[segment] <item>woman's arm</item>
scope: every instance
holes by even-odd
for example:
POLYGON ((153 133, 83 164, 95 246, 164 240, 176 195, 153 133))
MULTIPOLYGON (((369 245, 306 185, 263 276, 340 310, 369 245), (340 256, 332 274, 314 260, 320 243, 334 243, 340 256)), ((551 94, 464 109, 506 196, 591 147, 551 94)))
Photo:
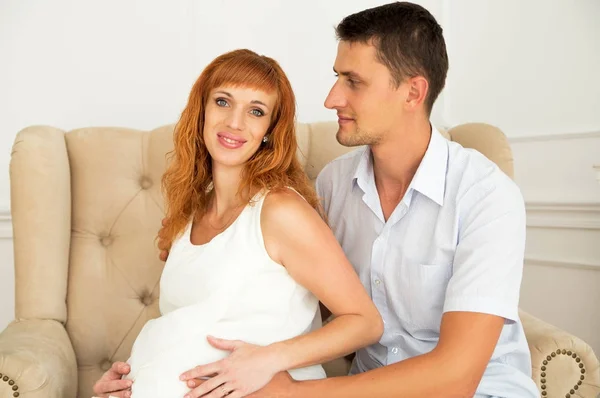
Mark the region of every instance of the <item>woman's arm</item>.
POLYGON ((314 294, 334 314, 334 319, 324 327, 307 334, 268 346, 278 355, 280 370, 287 370, 326 362, 348 354, 364 346, 377 342, 383 333, 383 324, 380 314, 368 295, 353 268, 332 232, 318 214, 301 196, 290 190, 285 190, 271 193, 267 196, 262 209, 261 222, 266 249, 273 260, 283 265, 295 280, 314 294))

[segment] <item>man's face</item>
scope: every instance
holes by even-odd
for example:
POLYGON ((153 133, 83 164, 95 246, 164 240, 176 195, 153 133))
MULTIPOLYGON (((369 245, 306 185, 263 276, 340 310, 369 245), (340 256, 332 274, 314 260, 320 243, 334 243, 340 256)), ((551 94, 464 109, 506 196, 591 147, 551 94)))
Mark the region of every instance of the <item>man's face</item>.
POLYGON ((408 94, 407 84, 402 84, 396 88, 388 68, 378 61, 376 57, 376 47, 370 44, 354 43, 340 41, 334 67, 334 71, 338 78, 325 101, 326 108, 337 110, 339 127, 336 138, 343 146, 376 145, 385 140, 386 136, 403 117, 403 105, 408 94))

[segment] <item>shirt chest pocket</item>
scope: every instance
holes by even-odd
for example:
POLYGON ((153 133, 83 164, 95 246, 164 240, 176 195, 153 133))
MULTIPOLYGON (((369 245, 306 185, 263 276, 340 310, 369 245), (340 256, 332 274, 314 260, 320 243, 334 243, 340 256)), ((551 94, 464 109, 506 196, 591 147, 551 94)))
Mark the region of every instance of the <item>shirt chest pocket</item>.
POLYGON ((411 264, 408 268, 407 278, 404 281, 403 293, 408 304, 408 323, 415 327, 415 332, 422 329, 439 332, 447 285, 451 276, 452 264, 435 265, 431 264, 411 264))

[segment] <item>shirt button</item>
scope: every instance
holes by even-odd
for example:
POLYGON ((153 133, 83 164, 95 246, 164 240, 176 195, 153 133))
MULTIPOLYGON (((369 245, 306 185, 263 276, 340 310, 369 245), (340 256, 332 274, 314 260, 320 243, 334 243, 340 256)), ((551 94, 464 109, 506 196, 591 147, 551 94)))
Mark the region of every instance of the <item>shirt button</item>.
POLYGON ((377 285, 381 285, 379 284, 381 283, 379 279, 377 279, 376 281, 375 279, 375 284, 377 285))
POLYGON ((399 350, 398 349, 397 347, 393 347, 391 351, 392 351, 393 354, 397 354, 399 350))

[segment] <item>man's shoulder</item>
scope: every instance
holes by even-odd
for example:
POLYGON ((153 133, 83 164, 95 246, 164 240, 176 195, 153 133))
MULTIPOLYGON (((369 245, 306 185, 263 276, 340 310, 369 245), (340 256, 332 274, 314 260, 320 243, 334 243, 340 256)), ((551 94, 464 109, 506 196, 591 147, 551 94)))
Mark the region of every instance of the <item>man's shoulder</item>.
POLYGON ((351 178, 367 148, 365 145, 335 158, 325 165, 318 175, 317 180, 320 183, 325 183, 329 185, 331 183, 342 178, 351 178))
POLYGON ((475 149, 465 148, 457 143, 451 142, 449 145, 447 179, 446 183, 448 195, 454 195, 456 202, 465 201, 472 203, 487 197, 496 201, 506 201, 513 205, 520 205, 523 200, 522 194, 517 184, 492 161, 475 149))

